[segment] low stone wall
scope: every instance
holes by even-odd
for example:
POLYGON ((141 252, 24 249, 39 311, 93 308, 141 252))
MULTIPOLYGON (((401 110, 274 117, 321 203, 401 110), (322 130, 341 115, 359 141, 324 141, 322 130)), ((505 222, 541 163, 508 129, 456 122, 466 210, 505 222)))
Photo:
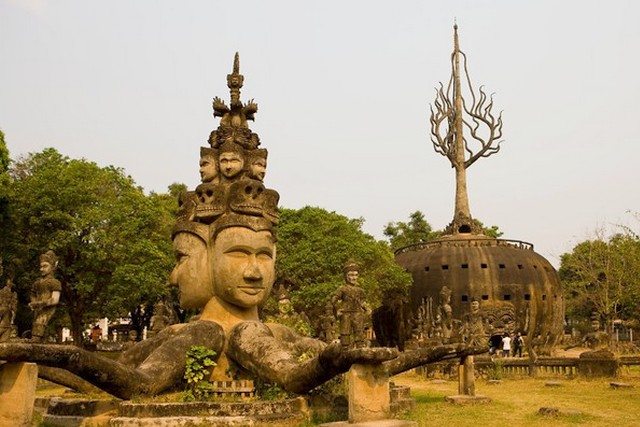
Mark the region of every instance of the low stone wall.
MULTIPOLYGON (((588 377, 614 377, 627 372, 630 366, 640 366, 640 355, 617 357, 608 352, 585 352, 580 357, 569 358, 540 357, 534 362, 527 358, 492 358, 484 356, 475 356, 475 368, 477 375, 489 378, 496 375, 513 376, 550 376, 573 377, 580 375, 588 377)), ((418 374, 431 378, 457 378, 458 360, 427 365, 416 369, 418 374)))

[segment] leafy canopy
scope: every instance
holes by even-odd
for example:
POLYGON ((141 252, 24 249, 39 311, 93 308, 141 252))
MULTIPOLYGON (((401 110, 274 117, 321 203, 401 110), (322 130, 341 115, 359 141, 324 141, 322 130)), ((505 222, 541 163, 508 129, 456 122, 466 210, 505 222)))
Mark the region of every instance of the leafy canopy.
POLYGON ((342 269, 347 261, 354 260, 360 264, 360 283, 366 291, 368 302, 373 306, 378 305, 384 295, 392 291, 406 292, 411 280, 411 276, 395 263, 393 255, 386 242, 377 240, 362 231, 363 218, 351 219, 337 213, 320 208, 308 206, 300 209, 281 209, 278 230, 278 243, 277 272, 279 280, 293 283, 292 301, 297 308, 302 308, 309 314, 322 308, 327 300, 344 281, 342 269))
MULTIPOLYGON (((425 242, 436 239, 443 235, 443 230, 438 230, 434 231, 431 225, 426 221, 425 216, 421 211, 415 211, 409 215, 409 220, 406 222, 401 221, 388 223, 383 230, 384 235, 389 238, 390 247, 394 250, 410 245, 425 242)), ((474 219, 473 221, 482 229, 484 234, 489 237, 498 238, 503 235, 498 226, 485 227, 481 221, 474 219)))
POLYGON ((616 318, 639 321, 640 317, 640 238, 629 230, 606 237, 603 230, 598 230, 595 237, 577 244, 571 252, 562 255, 559 273, 567 302, 567 314, 574 318, 587 320, 593 311, 608 325, 616 318))
POLYGON ((19 280, 23 294, 36 277, 38 254, 47 249, 55 250, 60 260, 57 277, 62 281, 63 302, 75 333, 84 328, 84 323, 93 316, 123 316, 143 301, 153 301, 167 292, 165 284, 173 259, 169 234, 176 202, 168 196, 153 194, 148 197, 122 169, 110 166, 104 167, 83 159, 71 159, 50 148, 38 153, 33 153, 12 164, 9 203, 10 226, 5 230, 9 238, 10 254, 22 262, 19 280))

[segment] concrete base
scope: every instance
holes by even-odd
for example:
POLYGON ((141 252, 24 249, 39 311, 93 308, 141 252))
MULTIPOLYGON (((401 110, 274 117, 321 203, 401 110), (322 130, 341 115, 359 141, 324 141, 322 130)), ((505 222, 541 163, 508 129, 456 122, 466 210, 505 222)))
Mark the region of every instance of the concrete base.
POLYGON ((38 371, 37 365, 33 363, 6 363, 0 366, 0 427, 9 427, 30 426, 33 413, 38 371))
POLYGON ((354 423, 384 420, 390 418, 390 390, 388 374, 381 365, 368 365, 354 364, 347 374, 348 390, 349 422, 354 423))
POLYGON ((445 397, 445 401, 450 403, 462 405, 475 404, 485 404, 489 403, 493 400, 487 396, 475 395, 477 396, 463 395, 454 395, 445 397))
POLYGON ((348 421, 332 422, 330 423, 320 424, 320 427, 416 427, 418 426, 417 422, 413 421, 402 420, 388 419, 383 420, 367 421, 363 422, 353 423, 349 423, 348 421))

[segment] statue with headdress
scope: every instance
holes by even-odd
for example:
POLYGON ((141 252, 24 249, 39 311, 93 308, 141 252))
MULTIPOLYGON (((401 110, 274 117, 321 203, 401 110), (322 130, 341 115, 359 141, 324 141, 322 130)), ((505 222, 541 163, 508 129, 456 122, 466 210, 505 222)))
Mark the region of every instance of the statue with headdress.
POLYGON ((61 292, 61 282, 53 276, 58 266, 58 259, 56 255, 51 249, 39 256, 39 268, 41 277, 34 282, 31 291, 29 306, 33 312, 33 321, 31 333, 33 341, 42 341, 44 337, 46 328, 58 305, 61 292))
POLYGON ((366 304, 366 296, 364 290, 358 285, 359 267, 355 262, 348 262, 343 268, 345 284, 341 285, 331 299, 335 308, 339 323, 340 341, 343 346, 347 348, 353 347, 358 348, 367 347, 367 342, 366 333, 365 329, 366 325, 366 316, 369 310, 366 304))

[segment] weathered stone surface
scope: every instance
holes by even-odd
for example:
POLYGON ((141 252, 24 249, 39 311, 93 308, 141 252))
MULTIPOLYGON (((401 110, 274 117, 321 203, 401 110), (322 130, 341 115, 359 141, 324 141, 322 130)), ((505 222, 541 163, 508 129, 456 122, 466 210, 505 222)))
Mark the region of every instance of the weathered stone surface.
POLYGON ((418 423, 414 421, 403 420, 393 419, 385 419, 383 420, 369 421, 352 423, 347 421, 334 422, 328 423, 320 424, 320 427, 411 427, 418 426, 418 423))
POLYGON ((349 415, 349 423, 388 419, 390 414, 390 402, 389 379, 388 374, 382 366, 356 364, 351 367, 347 375, 348 389, 349 415))
POLYGON ((445 401, 455 404, 463 405, 474 404, 484 404, 489 403, 492 401, 490 397, 478 395, 473 396, 467 395, 454 395, 452 396, 446 396, 445 401))
POLYGON ((574 409, 562 409, 555 407, 541 407, 538 411, 538 415, 549 417, 570 416, 576 416, 585 414, 582 411, 574 409))
POLYGON ((618 358, 611 352, 607 350, 598 350, 581 353, 579 358, 578 365, 578 372, 582 375, 588 377, 614 377, 618 376, 620 367, 618 358))
POLYGON ((0 366, 0 427, 30 426, 34 408, 35 392, 37 381, 37 365, 30 363, 7 363, 0 366))
POLYGON ((545 386, 548 387, 559 387, 563 385, 562 382, 558 381, 547 381, 546 383, 545 381, 545 386))
POLYGON ((624 388, 632 388, 634 387, 632 384, 620 382, 611 382, 610 385, 610 387, 615 389, 624 388))

